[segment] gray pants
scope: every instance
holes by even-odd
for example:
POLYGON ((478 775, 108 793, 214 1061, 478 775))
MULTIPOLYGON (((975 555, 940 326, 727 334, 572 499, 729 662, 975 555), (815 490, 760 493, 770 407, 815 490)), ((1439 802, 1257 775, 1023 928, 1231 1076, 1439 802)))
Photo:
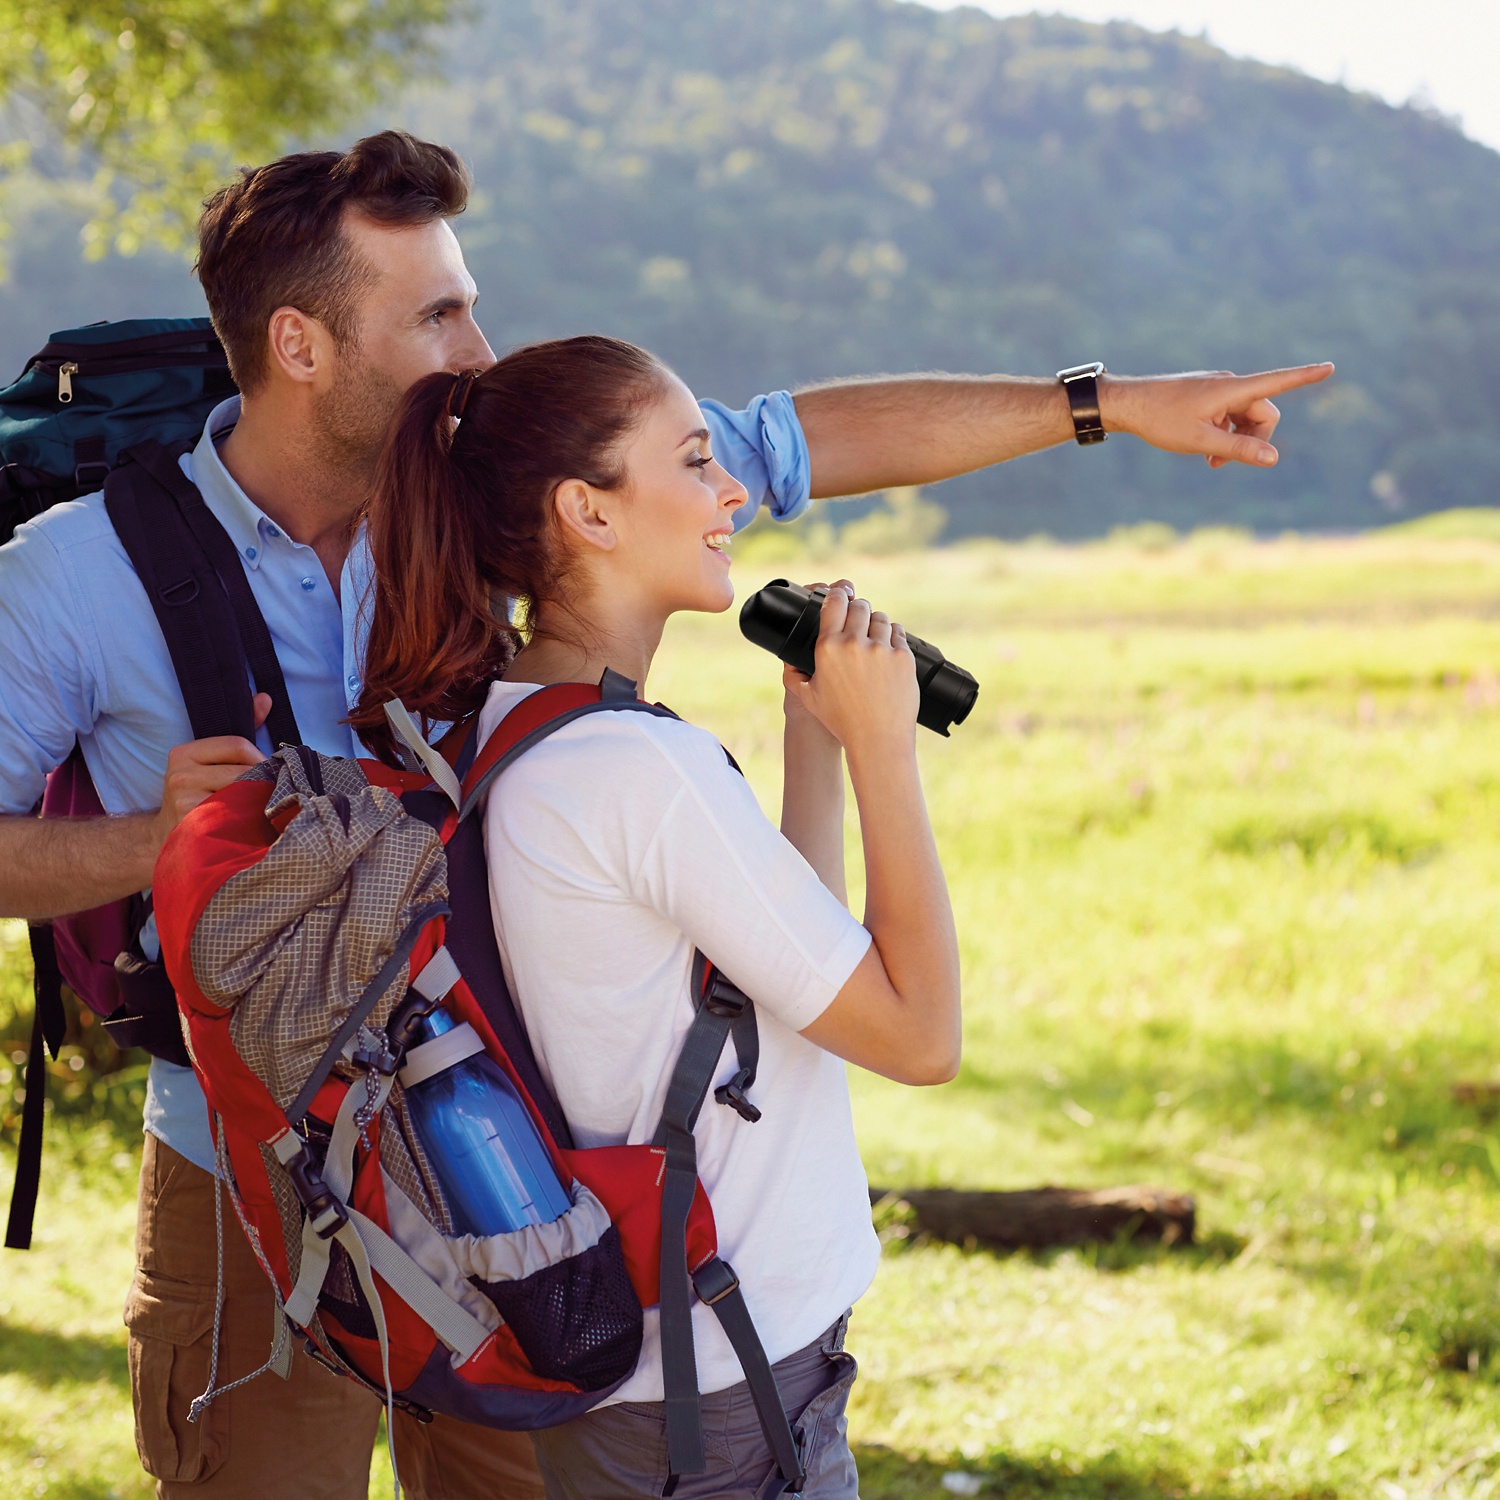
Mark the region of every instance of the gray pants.
MULTIPOLYGON (((668 1475, 664 1406, 660 1403, 622 1403, 591 1412, 570 1423, 531 1435, 549 1500, 658 1500, 668 1475)), ((847 1441, 846 1402, 857 1372, 856 1360, 843 1350, 847 1313, 819 1339, 773 1366, 784 1405, 801 1444, 807 1476, 802 1494, 808 1500, 858 1500, 858 1473, 847 1441)), ((775 1466, 745 1382, 702 1398, 702 1420, 708 1464, 706 1473, 680 1476, 673 1500, 754 1500, 775 1466)))

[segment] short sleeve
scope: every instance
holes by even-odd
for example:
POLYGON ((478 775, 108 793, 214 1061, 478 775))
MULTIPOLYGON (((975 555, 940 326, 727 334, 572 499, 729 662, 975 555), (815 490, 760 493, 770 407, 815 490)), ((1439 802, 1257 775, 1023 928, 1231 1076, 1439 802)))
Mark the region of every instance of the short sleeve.
POLYGON ((735 517, 737 529, 749 524, 764 504, 776 520, 789 521, 805 512, 811 502, 810 455, 792 395, 784 390, 757 397, 744 410, 732 411, 712 399, 699 402, 710 432, 714 455, 746 488, 750 497, 735 517))
POLYGON ((0 768, 0 814, 25 814, 42 795, 47 775, 65 759, 79 736, 89 733, 100 712, 97 689, 100 676, 98 642, 91 637, 78 581, 65 556, 41 527, 27 524, 0 551, 0 768))
POLYGON ((826 1010, 871 945, 869 933, 824 885, 803 857, 765 817, 745 780, 731 768, 713 737, 684 725, 654 725, 644 730, 634 726, 671 765, 678 785, 657 820, 653 836, 629 878, 633 897, 668 919, 759 1006, 794 1030, 802 1030, 826 1010))

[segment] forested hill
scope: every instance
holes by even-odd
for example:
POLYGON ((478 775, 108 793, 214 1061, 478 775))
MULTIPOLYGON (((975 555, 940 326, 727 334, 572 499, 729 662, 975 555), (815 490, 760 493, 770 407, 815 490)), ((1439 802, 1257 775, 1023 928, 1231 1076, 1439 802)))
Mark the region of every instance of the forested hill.
MULTIPOLYGON (((1040 373, 1097 356, 1120 371, 1338 361, 1335 384, 1285 403, 1282 467, 1274 473, 1209 472, 1201 463, 1158 456, 1127 440, 1033 458, 946 488, 956 529, 1087 534, 1127 519, 1230 520, 1265 528, 1355 526, 1429 508, 1500 501, 1500 157, 1438 120, 1283 71, 1234 60, 1195 39, 1049 17, 1010 19, 873 0, 482 0, 477 18, 444 43, 442 85, 420 84, 382 116, 452 142, 473 162, 480 190, 461 230, 494 342, 597 327, 638 339, 671 359, 698 390, 734 400, 757 389, 857 371, 919 367, 1040 373)), ((3 354, 11 365, 54 323, 188 304, 192 298, 159 262, 69 269, 66 215, 50 209, 15 227, 13 284, 1 291, 3 354)))

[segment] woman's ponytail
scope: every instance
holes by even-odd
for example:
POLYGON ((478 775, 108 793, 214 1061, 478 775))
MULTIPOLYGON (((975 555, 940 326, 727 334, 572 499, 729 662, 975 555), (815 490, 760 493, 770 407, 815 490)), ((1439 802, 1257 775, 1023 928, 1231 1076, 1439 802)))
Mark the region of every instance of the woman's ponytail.
POLYGON ((384 758, 393 759, 396 747, 383 710, 385 702, 399 697, 413 714, 431 723, 458 721, 481 706, 489 681, 502 671, 513 653, 515 634, 482 571, 477 508, 483 504, 453 454, 454 420, 470 411, 477 371, 441 373, 424 378, 410 392, 386 446, 366 520, 377 585, 362 604, 370 623, 361 697, 350 721, 366 744, 384 758))

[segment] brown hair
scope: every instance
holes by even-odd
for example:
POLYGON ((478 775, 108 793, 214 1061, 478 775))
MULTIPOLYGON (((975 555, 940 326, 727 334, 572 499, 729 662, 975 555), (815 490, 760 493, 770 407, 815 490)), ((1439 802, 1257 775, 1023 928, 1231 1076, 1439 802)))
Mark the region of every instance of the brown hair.
POLYGON ((429 375, 410 390, 386 445, 366 519, 375 573, 363 689, 350 721, 370 748, 389 759, 395 751, 382 706, 395 697, 428 723, 457 721, 481 706, 490 681, 506 668, 522 638, 506 612, 510 600, 525 600, 530 629, 566 605, 562 602, 563 562, 556 552, 549 523, 550 501, 559 483, 572 477, 608 491, 626 479, 619 449, 666 378, 666 368, 645 350, 609 337, 585 336, 520 347, 483 372, 429 375))
POLYGON ((463 212, 471 183, 467 169, 450 149, 389 129, 359 141, 346 153, 327 151, 292 154, 255 169, 249 168, 207 200, 198 223, 198 256, 195 268, 234 378, 242 391, 251 392, 264 381, 268 366, 268 322, 277 307, 293 306, 324 324, 341 349, 355 342, 358 294, 371 275, 343 232, 345 210, 353 209, 384 225, 416 225, 463 212))

